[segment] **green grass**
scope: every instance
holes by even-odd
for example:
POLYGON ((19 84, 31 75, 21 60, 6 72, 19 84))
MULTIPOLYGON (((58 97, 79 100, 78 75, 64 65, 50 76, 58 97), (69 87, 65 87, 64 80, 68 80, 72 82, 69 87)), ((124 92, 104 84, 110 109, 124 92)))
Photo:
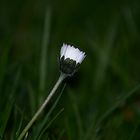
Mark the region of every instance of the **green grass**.
POLYGON ((34 0, 22 1, 14 0, 13 2, 5 1, 1 2, 0 7, 1 22, 0 23, 0 139, 5 140, 16 140, 21 132, 45 99, 59 76, 59 66, 58 62, 60 48, 63 43, 69 43, 85 51, 87 55, 78 72, 73 77, 66 80, 59 89, 55 97, 51 101, 26 135, 26 140, 117 140, 139 140, 140 136, 139 132, 140 128, 140 91, 139 87, 140 81, 140 41, 139 37, 140 31, 140 21, 139 17, 140 13, 139 0, 129 1, 113 1, 109 0, 105 1, 90 0, 84 1, 79 0, 33 1, 34 0), (65 83, 67 83, 64 90, 65 83))

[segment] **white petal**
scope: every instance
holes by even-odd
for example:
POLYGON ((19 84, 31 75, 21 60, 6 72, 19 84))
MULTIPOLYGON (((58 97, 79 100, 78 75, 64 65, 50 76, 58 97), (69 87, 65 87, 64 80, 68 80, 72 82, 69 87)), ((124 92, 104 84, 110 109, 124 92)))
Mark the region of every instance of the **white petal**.
POLYGON ((80 63, 80 65, 86 56, 84 52, 80 52, 79 56, 77 60, 77 63, 80 63))
POLYGON ((70 58, 71 59, 75 61, 77 62, 75 63, 80 63, 81 64, 85 57, 86 57, 85 52, 80 51, 79 49, 72 46, 71 45, 63 44, 63 45, 60 52, 60 60, 62 56, 63 57, 64 55, 64 59, 70 58))
POLYGON ((76 61, 77 55, 79 54, 79 50, 75 48, 72 46, 68 45, 68 47, 65 54, 65 59, 68 58, 69 58, 76 61))
POLYGON ((67 49, 67 45, 65 44, 63 44, 63 45, 60 52, 60 58, 64 56, 67 49))

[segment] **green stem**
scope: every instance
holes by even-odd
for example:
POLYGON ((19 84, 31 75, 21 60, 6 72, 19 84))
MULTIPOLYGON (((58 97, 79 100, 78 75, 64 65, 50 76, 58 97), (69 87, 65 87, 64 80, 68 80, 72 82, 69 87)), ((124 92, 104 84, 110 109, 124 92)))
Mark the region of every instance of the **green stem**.
POLYGON ((58 80, 53 88, 48 96, 44 102, 35 114, 30 121, 26 126, 24 129, 21 133, 17 140, 22 140, 22 139, 24 136, 28 131, 33 124, 41 113, 46 106, 48 104, 52 97, 55 93, 57 89, 62 82, 66 77, 66 75, 62 73, 61 74, 58 80))

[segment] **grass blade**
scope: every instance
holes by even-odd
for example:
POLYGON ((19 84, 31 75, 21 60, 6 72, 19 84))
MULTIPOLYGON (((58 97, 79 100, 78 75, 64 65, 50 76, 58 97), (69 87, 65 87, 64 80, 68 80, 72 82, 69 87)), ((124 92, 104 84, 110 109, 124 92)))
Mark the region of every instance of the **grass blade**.
POLYGON ((48 124, 42 131, 38 139, 39 140, 40 140, 43 135, 48 128, 56 119, 64 110, 65 109, 61 109, 54 117, 53 119, 52 117, 52 119, 48 124))
POLYGON ((0 117, 0 125, 1 123, 0 128, 0 138, 2 138, 4 134, 8 121, 10 117, 10 116, 13 106, 15 99, 16 90, 17 88, 20 75, 20 71, 19 70, 16 76, 14 84, 10 94, 9 99, 7 102, 6 106, 1 116, 0 117))
POLYGON ((40 68, 40 79, 39 88, 41 92, 44 92, 46 85, 46 81, 47 65, 47 59, 48 61, 47 56, 47 52, 49 44, 50 33, 51 17, 51 9, 49 5, 46 9, 45 19, 44 26, 44 33, 42 39, 42 44, 41 53, 40 68))
POLYGON ((0 64, 0 88, 1 90, 2 86, 5 74, 8 60, 8 58, 10 47, 6 47, 8 48, 5 48, 1 54, 0 61, 1 59, 0 64))
POLYGON ((101 116, 101 117, 96 124, 92 124, 89 130, 88 130, 84 140, 87 140, 93 136, 94 133, 94 136, 96 132, 95 132, 100 126, 104 121, 106 119, 117 109, 120 105, 133 95, 136 91, 140 89, 140 84, 138 85, 133 89, 125 95, 120 98, 120 100, 113 105, 112 106, 109 110, 108 108, 108 111, 104 113, 105 114, 101 116))

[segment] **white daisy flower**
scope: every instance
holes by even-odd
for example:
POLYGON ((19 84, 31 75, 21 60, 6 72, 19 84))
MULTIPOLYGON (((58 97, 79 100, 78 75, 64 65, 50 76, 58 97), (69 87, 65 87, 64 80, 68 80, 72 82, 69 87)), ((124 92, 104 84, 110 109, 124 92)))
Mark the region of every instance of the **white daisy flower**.
POLYGON ((63 45, 60 52, 60 68, 63 73, 71 75, 76 71, 77 67, 81 64, 85 57, 86 57, 85 52, 80 51, 79 49, 72 46, 71 45, 63 44, 63 45))

